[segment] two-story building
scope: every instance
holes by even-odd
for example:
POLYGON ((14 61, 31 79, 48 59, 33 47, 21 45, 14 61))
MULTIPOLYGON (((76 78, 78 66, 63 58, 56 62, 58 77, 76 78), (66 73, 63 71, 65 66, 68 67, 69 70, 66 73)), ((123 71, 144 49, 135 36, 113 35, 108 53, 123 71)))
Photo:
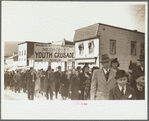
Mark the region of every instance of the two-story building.
POLYGON ((18 46, 18 66, 23 66, 21 67, 28 66, 29 66, 29 59, 34 53, 34 43, 39 43, 39 42, 25 41, 26 42, 19 43, 18 46))
POLYGON ((100 23, 98 23, 96 24, 79 29, 78 28, 75 32, 74 38, 75 48, 75 67, 79 66, 83 66, 87 62, 92 69, 93 66, 97 66, 101 68, 102 66, 100 63, 102 53, 103 54, 108 54, 110 58, 118 58, 118 60, 120 63, 120 67, 121 69, 125 69, 127 72, 129 65, 131 59, 133 63, 134 62, 137 62, 137 58, 138 59, 140 54, 144 54, 145 50, 144 48, 145 38, 145 34, 136 30, 130 30, 118 27, 108 25, 100 23))

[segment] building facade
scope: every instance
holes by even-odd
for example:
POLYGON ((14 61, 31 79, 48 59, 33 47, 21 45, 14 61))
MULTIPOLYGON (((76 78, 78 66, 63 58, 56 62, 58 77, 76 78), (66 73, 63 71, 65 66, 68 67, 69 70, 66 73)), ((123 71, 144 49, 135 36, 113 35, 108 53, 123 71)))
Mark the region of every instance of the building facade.
MULTIPOLYGON (((73 67, 75 62, 74 62, 75 60, 71 58, 61 58, 61 61, 56 61, 54 58, 53 60, 49 62, 49 60, 45 60, 44 58, 36 59, 35 58, 35 52, 36 52, 35 50, 39 50, 39 49, 43 50, 41 48, 37 49, 36 46, 32 47, 34 49, 34 52, 32 52, 32 55, 28 58, 29 62, 29 66, 28 64, 29 67, 34 67, 35 71, 36 70, 40 69, 47 70, 48 66, 51 65, 51 68, 55 70, 53 71, 57 71, 58 70, 58 66, 61 66, 62 67, 62 71, 64 71, 72 68, 73 67)), ((74 43, 73 41, 69 41, 64 39, 62 40, 57 42, 53 42, 52 45, 56 45, 60 46, 58 45, 67 46, 72 46, 70 47, 68 48, 71 49, 72 49, 73 46, 74 49, 74 43)), ((44 47, 45 43, 40 43, 38 44, 43 44, 44 47)), ((49 44, 51 43, 47 43, 45 44, 49 44)), ((35 43, 33 44, 35 45, 35 43)), ((74 51, 73 52, 74 54, 74 51)))
POLYGON ((120 68, 124 69, 127 71, 129 66, 130 60, 133 62, 137 62, 137 58, 138 59, 140 54, 144 54, 145 50, 144 46, 145 42, 145 34, 137 31, 135 30, 130 30, 112 26, 104 24, 99 23, 90 26, 79 29, 75 31, 74 39, 75 45, 75 54, 76 56, 75 67, 85 65, 83 64, 88 63, 91 68, 94 66, 97 66, 101 68, 102 66, 100 63, 102 53, 103 54, 108 54, 110 58, 118 58, 118 60, 120 63, 120 68))
POLYGON ((29 59, 34 53, 34 43, 38 43, 38 42, 24 41, 26 42, 19 43, 18 46, 18 66, 29 66, 29 59))

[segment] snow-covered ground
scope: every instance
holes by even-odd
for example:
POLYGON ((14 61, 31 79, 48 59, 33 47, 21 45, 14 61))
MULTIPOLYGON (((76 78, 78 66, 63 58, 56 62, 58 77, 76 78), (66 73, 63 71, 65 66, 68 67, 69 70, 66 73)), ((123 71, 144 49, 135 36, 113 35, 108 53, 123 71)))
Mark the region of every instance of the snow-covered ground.
MULTIPOLYGON (((24 93, 22 90, 19 94, 18 91, 16 94, 13 90, 13 93, 11 90, 7 89, 5 90, 4 91, 4 100, 28 100, 27 95, 27 93, 24 93)), ((45 96, 40 95, 39 98, 35 96, 34 95, 34 100, 47 100, 45 96)), ((55 98, 55 94, 54 92, 53 100, 62 100, 61 96, 62 95, 58 94, 58 99, 55 98)), ((49 95, 49 101, 50 99, 50 93, 49 95)))

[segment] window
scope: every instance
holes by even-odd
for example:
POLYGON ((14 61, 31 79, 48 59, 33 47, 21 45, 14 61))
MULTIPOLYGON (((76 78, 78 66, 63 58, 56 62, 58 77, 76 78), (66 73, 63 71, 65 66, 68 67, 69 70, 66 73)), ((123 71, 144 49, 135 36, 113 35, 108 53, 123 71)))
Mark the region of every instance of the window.
POLYGON ((26 55, 26 50, 24 50, 24 55, 26 55))
POLYGON ((92 41, 88 43, 89 53, 89 54, 93 54, 94 52, 94 41, 92 41))
POLYGON ((21 56, 21 51, 19 51, 19 56, 21 56))
POLYGON ((110 54, 114 55, 115 53, 116 55, 116 40, 110 40, 110 54))
POLYGON ((144 55, 145 54, 145 50, 144 43, 143 41, 140 46, 140 55, 144 55))
POLYGON ((79 47, 79 54, 82 55, 84 54, 84 43, 80 44, 79 43, 78 49, 79 47))
POLYGON ((135 41, 131 41, 131 53, 132 55, 136 55, 136 42, 135 41))

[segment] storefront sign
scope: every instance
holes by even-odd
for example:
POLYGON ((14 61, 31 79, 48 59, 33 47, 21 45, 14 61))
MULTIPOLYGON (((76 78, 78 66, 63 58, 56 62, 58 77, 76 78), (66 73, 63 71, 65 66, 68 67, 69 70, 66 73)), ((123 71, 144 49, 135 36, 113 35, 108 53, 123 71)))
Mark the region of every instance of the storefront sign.
POLYGON ((74 57, 74 46, 68 45, 69 46, 65 45, 64 46, 62 45, 57 45, 41 43, 35 43, 34 46, 34 53, 35 61, 41 60, 45 62, 49 62, 60 61, 66 61, 68 59, 73 59, 74 57))

